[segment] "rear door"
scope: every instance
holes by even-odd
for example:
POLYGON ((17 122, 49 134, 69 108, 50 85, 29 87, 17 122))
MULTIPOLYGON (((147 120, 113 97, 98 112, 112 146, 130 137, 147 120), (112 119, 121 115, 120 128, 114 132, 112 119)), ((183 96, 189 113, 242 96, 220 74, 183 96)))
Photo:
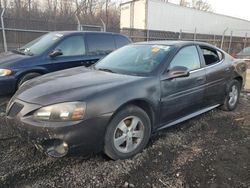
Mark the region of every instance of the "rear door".
POLYGON ((84 40, 83 35, 73 35, 67 37, 60 42, 54 49, 55 50, 60 50, 62 53, 62 55, 56 57, 50 58, 50 60, 48 64, 46 64, 47 68, 51 71, 55 71, 70 68, 79 66, 84 65, 85 61, 86 61, 85 57, 86 53, 86 49, 84 40))
POLYGON ((104 33, 86 33, 85 36, 87 47, 87 54, 89 59, 89 63, 88 66, 96 62, 100 59, 104 57, 116 49, 115 44, 114 38, 112 34, 104 33))
POLYGON ((176 66, 182 66, 187 67, 191 74, 187 77, 171 79, 172 80, 165 80, 161 81, 161 114, 160 112, 161 125, 165 125, 178 119, 188 115, 202 109, 204 106, 205 86, 206 82, 205 70, 202 68, 199 54, 196 46, 192 45, 192 46, 183 47, 175 56, 168 67, 167 71, 176 66))
POLYGON ((218 50, 208 46, 203 45, 199 45, 200 49, 203 56, 203 59, 205 66, 207 84, 206 91, 206 105, 209 106, 215 105, 223 103, 225 95, 227 81, 230 79, 230 72, 229 63, 228 65, 224 59, 224 54, 218 50))

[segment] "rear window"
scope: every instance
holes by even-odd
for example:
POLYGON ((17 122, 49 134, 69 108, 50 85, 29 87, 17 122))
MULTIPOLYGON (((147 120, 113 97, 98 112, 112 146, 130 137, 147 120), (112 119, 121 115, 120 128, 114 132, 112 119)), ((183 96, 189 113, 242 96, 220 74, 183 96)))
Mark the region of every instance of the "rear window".
POLYGON ((124 46, 130 43, 130 41, 125 37, 120 35, 116 35, 114 36, 117 48, 123 47, 124 46))
POLYGON ((88 52, 89 55, 104 55, 109 53, 115 50, 115 45, 114 40, 112 35, 104 34, 99 34, 95 33, 97 34, 87 34, 87 38, 88 52))
POLYGON ((216 50, 204 47, 201 47, 201 51, 202 51, 206 66, 207 65, 211 65, 217 63, 221 61, 223 57, 222 53, 216 50))

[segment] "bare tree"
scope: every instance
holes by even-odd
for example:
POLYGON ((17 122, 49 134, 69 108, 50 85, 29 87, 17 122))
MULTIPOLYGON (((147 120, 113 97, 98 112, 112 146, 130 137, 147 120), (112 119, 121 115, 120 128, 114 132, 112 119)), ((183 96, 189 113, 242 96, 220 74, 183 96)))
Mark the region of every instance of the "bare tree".
POLYGON ((204 11, 212 11, 212 9, 211 4, 210 4, 207 2, 203 0, 192 0, 192 8, 193 8, 204 11))
POLYGON ((182 6, 186 7, 190 7, 190 3, 186 0, 180 0, 180 1, 179 5, 182 6))
POLYGON ((207 1, 203 0, 192 0, 191 2, 188 0, 180 0, 180 1, 179 5, 181 6, 193 8, 198 10, 207 11, 212 11, 212 10, 211 3, 210 5, 207 1))

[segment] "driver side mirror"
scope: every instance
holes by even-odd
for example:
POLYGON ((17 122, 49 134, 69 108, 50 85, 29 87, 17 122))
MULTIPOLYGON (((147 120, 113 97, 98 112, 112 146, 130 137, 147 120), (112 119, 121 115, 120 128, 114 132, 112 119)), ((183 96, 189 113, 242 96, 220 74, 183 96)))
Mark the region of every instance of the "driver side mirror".
POLYGON ((48 55, 52 58, 63 55, 62 51, 60 49, 56 49, 52 51, 52 52, 48 55))
POLYGON ((162 79, 162 80, 175 79, 173 78, 188 77, 190 75, 189 71, 187 67, 180 66, 176 66, 172 68, 167 71, 164 75, 162 79))

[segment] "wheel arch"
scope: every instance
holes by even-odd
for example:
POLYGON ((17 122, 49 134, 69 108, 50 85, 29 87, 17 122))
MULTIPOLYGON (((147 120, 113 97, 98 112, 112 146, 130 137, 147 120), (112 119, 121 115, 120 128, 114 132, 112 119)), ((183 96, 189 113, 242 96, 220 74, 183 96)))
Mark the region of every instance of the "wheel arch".
POLYGON ((151 123, 151 129, 153 132, 155 121, 156 123, 156 113, 153 107, 152 106, 151 102, 147 101, 149 100, 143 99, 135 99, 128 101, 117 108, 115 112, 113 114, 111 118, 112 120, 114 116, 122 109, 129 105, 134 105, 142 109, 146 112, 150 119, 151 123))
POLYGON ((40 68, 34 68, 36 69, 31 69, 23 70, 23 71, 18 73, 17 78, 17 80, 21 79, 24 75, 31 73, 37 73, 43 75, 41 74, 45 74, 48 73, 46 69, 40 68))
POLYGON ((243 77, 241 76, 236 76, 232 79, 235 80, 237 80, 240 84, 241 87, 240 90, 243 86, 243 77))

